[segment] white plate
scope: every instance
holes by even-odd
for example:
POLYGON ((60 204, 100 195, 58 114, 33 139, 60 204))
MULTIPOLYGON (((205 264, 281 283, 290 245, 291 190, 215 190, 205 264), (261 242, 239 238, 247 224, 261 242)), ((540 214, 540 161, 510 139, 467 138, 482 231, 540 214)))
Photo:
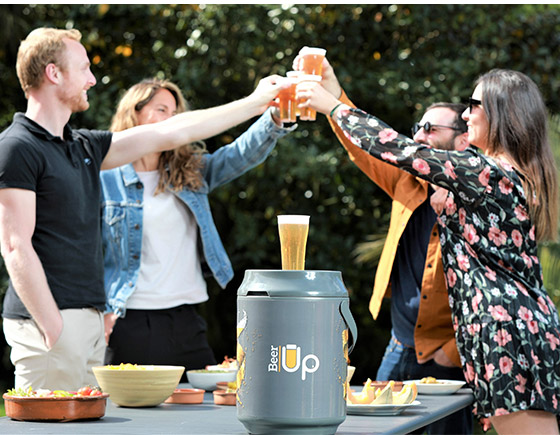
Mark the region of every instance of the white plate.
POLYGON ((421 383, 420 380, 416 380, 404 381, 404 384, 416 383, 418 394, 435 395, 449 395, 454 393, 460 389, 461 387, 465 385, 465 381, 450 380, 438 379, 436 383, 421 383))
POLYGON ((237 371, 237 367, 221 367, 218 365, 207 365, 205 368, 206 370, 211 371, 216 371, 220 372, 220 371, 224 372, 227 371, 231 372, 235 372, 237 371))
POLYGON ((365 404, 347 404, 347 414, 357 415, 380 416, 391 416, 398 415, 406 409, 410 407, 419 405, 422 403, 416 400, 409 404, 404 404, 400 405, 394 404, 381 404, 377 405, 365 404))

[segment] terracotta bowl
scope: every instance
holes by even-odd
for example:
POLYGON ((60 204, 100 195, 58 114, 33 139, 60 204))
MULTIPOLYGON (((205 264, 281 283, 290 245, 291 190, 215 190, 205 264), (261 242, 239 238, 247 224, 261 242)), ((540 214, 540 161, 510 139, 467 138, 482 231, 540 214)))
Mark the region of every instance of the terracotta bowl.
POLYGON ((236 404, 236 393, 230 392, 229 393, 223 390, 217 390, 213 392, 214 402, 217 405, 226 405, 235 406, 236 404))
POLYGON ((93 371, 96 378, 103 391, 110 394, 111 401, 120 406, 127 407, 149 407, 158 405, 172 395, 180 380, 185 368, 181 366, 149 365, 139 365, 134 369, 115 369, 110 366, 105 366, 93 367, 93 371))
POLYGON ((203 389, 207 391, 212 391, 217 388, 216 384, 219 382, 235 382, 237 375, 237 370, 220 371, 196 370, 188 370, 187 375, 188 381, 193 388, 203 389))
POLYGON ((204 394, 205 391, 201 389, 182 388, 180 389, 175 389, 173 394, 168 398, 166 399, 164 403, 183 404, 199 404, 203 402, 204 394))
POLYGON ((3 394, 6 416, 16 420, 29 421, 55 421, 64 422, 69 421, 99 419, 105 415, 106 405, 107 399, 110 395, 104 393, 100 396, 72 397, 14 397, 3 394))

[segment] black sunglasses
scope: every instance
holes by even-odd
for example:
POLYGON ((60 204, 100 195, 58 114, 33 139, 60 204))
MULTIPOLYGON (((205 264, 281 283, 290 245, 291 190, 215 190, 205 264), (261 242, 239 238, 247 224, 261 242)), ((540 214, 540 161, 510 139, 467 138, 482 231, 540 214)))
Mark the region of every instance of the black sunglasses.
POLYGON ((441 125, 433 124, 429 123, 431 122, 426 122, 426 123, 422 125, 418 123, 414 123, 412 128, 412 132, 413 136, 421 129, 423 128, 424 129, 426 133, 430 133, 431 131, 434 127, 439 128, 445 128, 454 130, 458 131, 462 131, 462 129, 457 127, 441 125))
POLYGON ((482 105, 482 101, 469 97, 468 101, 469 111, 470 112, 472 112, 473 107, 482 105))

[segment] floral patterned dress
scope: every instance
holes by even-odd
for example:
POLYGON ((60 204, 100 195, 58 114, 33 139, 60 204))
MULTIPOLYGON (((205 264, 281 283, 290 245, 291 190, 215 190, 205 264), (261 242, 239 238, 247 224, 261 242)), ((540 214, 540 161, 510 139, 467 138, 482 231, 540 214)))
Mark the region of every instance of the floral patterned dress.
POLYGON ((498 162, 472 149, 460 152, 441 150, 418 144, 399 134, 381 121, 357 109, 339 111, 336 121, 352 143, 378 158, 448 190, 449 194, 444 211, 438 219, 450 303, 459 351, 466 379, 475 396, 474 413, 480 418, 496 416, 527 409, 544 410, 559 415, 560 383, 560 327, 558 313, 543 285, 534 227, 528 215, 527 202, 519 173, 505 162, 498 162))

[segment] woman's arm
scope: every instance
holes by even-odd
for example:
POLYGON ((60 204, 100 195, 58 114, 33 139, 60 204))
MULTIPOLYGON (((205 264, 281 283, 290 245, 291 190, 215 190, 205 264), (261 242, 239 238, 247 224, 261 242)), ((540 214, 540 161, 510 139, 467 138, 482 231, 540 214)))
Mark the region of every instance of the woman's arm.
POLYGON ((374 157, 406 171, 435 185, 449 190, 456 195, 460 195, 462 203, 476 203, 484 194, 492 192, 492 188, 489 184, 491 171, 496 167, 492 165, 490 160, 473 149, 462 151, 441 150, 422 144, 416 143, 411 139, 398 133, 382 121, 358 109, 349 109, 344 108, 336 110, 335 120, 355 146, 359 147, 374 157))
POLYGON ((203 173, 210 190, 231 181, 264 161, 276 145, 278 139, 292 131, 297 127, 285 128, 280 127, 272 120, 272 110, 268 110, 241 135, 233 142, 220 148, 213 153, 204 156, 205 162, 203 173))
POLYGON ((406 136, 401 135, 379 119, 360 110, 351 108, 337 99, 319 84, 310 82, 302 82, 297 86, 296 96, 307 101, 300 106, 310 107, 331 117, 351 143, 377 159, 399 168, 440 187, 447 189, 460 196, 465 203, 475 203, 483 195, 493 190, 489 185, 491 172, 495 167, 489 159, 472 149, 461 151, 447 151, 416 143, 406 136))
POLYGON ((138 126, 113 134, 112 142, 108 152, 103 161, 101 169, 105 170, 132 162, 149 153, 173 149, 182 145, 206 139, 220 133, 264 112, 269 105, 273 104, 274 99, 282 87, 287 85, 282 82, 279 76, 271 76, 261 80, 253 93, 247 97, 224 105, 207 109, 184 112, 159 123, 138 126))

